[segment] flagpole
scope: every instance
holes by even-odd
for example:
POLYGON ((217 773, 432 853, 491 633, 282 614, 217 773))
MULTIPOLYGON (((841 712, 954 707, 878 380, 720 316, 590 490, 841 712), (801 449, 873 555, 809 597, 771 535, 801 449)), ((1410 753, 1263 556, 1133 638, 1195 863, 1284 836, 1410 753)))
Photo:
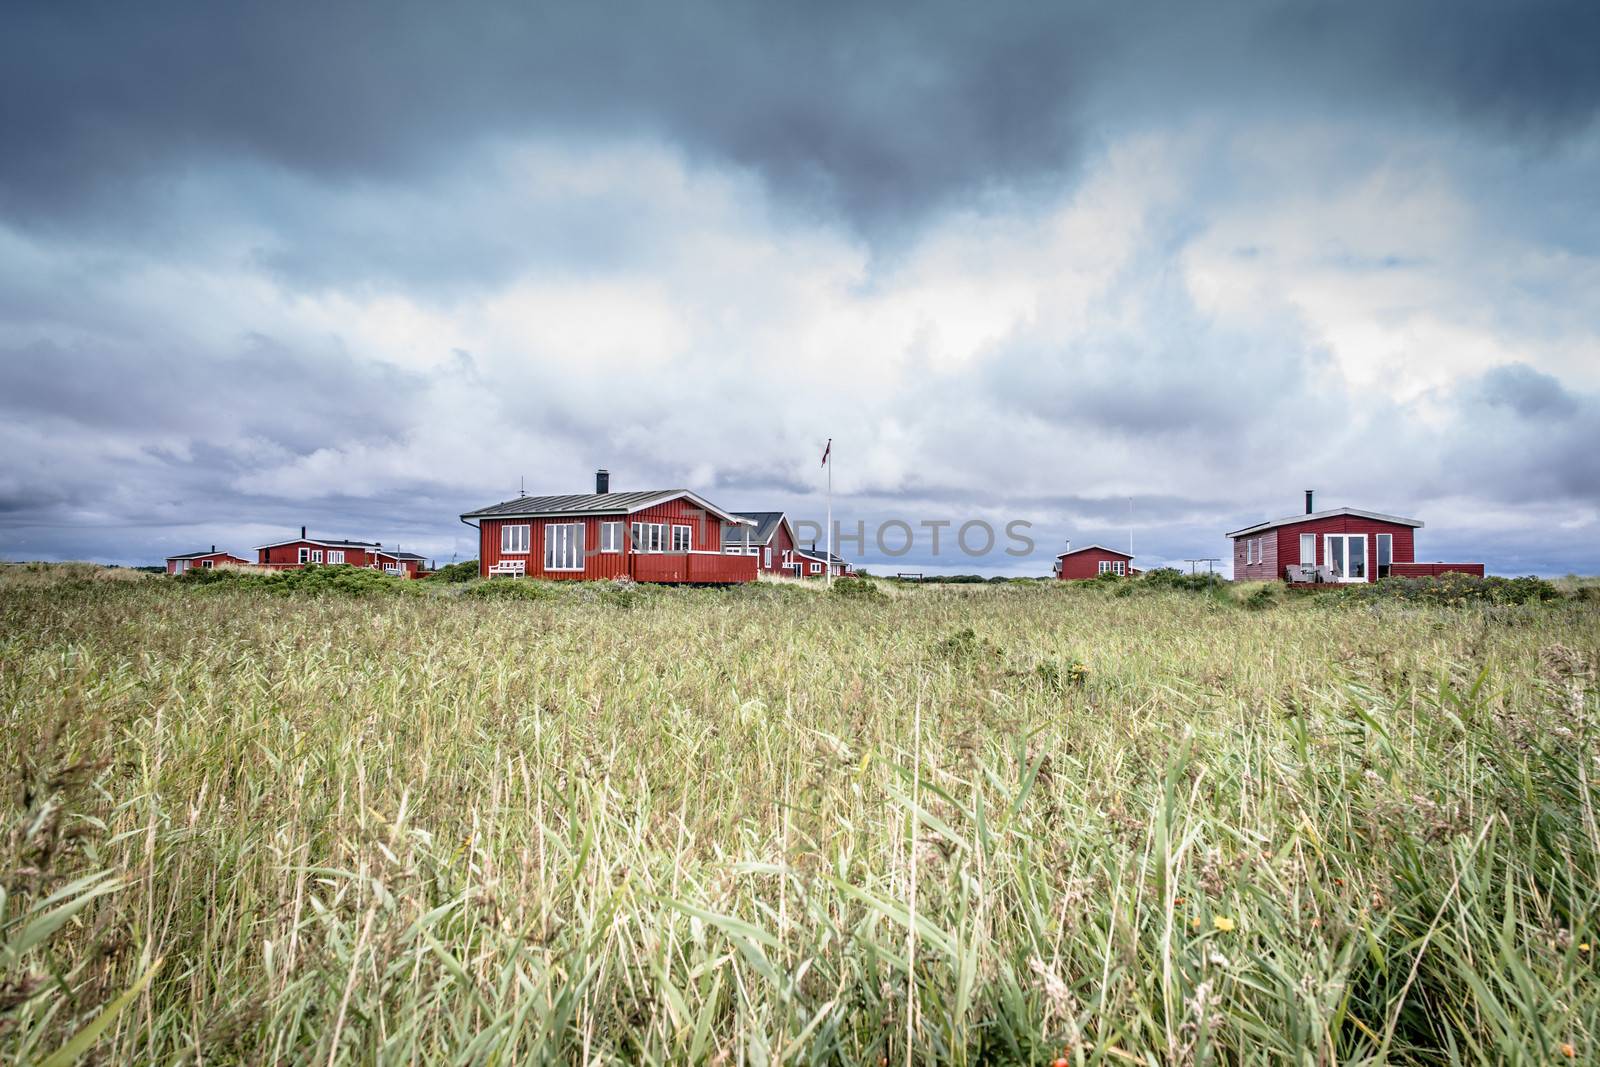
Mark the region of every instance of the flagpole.
POLYGON ((828 444, 827 464, 827 516, 826 539, 825 586, 831 589, 832 569, 832 532, 831 509, 831 437, 828 444))

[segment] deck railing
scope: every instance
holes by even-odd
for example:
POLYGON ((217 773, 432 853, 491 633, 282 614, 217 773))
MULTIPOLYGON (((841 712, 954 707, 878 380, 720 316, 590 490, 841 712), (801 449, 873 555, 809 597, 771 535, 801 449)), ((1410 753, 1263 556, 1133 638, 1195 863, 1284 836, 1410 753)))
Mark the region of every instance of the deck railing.
POLYGON ((708 553, 642 553, 629 555, 630 574, 636 581, 667 583, 731 583, 756 581, 759 559, 754 556, 708 553))

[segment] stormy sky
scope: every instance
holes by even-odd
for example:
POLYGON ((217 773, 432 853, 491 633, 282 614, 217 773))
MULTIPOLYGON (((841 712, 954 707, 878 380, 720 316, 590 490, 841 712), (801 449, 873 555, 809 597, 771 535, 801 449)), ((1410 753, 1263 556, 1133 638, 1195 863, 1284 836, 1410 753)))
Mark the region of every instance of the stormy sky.
POLYGON ((1032 522, 1033 556, 968 559, 922 537, 904 557, 849 551, 875 569, 1043 574, 1064 540, 1126 545, 1131 529, 1142 565, 1227 554, 1226 529, 1299 511, 1305 487, 1326 507, 1349 506, 1422 518, 1418 559, 1484 560, 1495 573, 1600 573, 1600 6, 1591 3, 883 4, 339 4, 9 3, 0 23, 0 558, 148 562, 213 544, 242 551, 297 530, 397 543, 445 561, 477 554, 459 513, 518 493, 586 491, 603 465, 618 489, 687 487, 728 508, 822 517, 821 443, 835 439, 834 514, 844 522, 1032 522))

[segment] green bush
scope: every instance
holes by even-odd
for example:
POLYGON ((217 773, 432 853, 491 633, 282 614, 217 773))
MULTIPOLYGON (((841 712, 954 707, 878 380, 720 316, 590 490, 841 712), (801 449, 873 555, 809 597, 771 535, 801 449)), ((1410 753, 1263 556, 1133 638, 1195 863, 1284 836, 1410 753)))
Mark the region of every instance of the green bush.
POLYGON ((475 580, 479 577, 479 560, 474 559, 449 564, 440 568, 428 576, 428 580, 449 583, 463 583, 475 580))
POLYGON ((412 580, 346 564, 328 565, 310 564, 301 569, 264 572, 230 568, 192 569, 174 579, 185 585, 224 585, 230 588, 252 588, 283 595, 296 594, 352 596, 417 594, 421 591, 412 580))
POLYGON ((872 581, 858 577, 846 577, 837 579, 833 584, 832 589, 834 594, 845 598, 864 599, 885 599, 884 594, 872 581))
POLYGON ((502 578, 485 580, 469 586, 464 595, 477 599, 526 601, 555 599, 560 595, 552 583, 525 579, 508 579, 502 578))
POLYGON ((1344 598, 1363 602, 1376 601, 1403 601, 1438 604, 1520 604, 1537 603, 1561 599, 1562 594, 1552 583, 1534 576, 1506 578, 1496 576, 1480 577, 1459 572, 1451 572, 1435 577, 1390 577, 1371 583, 1349 585, 1339 592, 1344 598))

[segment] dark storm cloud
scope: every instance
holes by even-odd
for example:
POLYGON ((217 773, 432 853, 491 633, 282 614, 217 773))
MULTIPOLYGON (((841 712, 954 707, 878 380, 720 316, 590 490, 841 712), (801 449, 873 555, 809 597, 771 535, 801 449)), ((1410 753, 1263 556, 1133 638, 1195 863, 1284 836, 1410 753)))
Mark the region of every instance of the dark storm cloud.
POLYGON ((867 233, 890 233, 951 204, 1004 204, 1070 174, 1092 123, 1207 105, 1266 109, 1295 98, 1406 108, 1485 124, 1498 134, 1548 140, 1589 124, 1600 100, 1599 7, 1583 3, 1440 3, 1200 6, 1013 4, 864 5, 594 4, 568 6, 291 3, 248 5, 27 4, 8 8, 0 51, 0 213, 38 225, 68 225, 92 205, 103 217, 156 207, 184 171, 242 157, 325 181, 400 180, 458 165, 486 141, 540 134, 574 139, 635 134, 663 139, 714 161, 752 168, 789 204, 838 215, 867 233))

